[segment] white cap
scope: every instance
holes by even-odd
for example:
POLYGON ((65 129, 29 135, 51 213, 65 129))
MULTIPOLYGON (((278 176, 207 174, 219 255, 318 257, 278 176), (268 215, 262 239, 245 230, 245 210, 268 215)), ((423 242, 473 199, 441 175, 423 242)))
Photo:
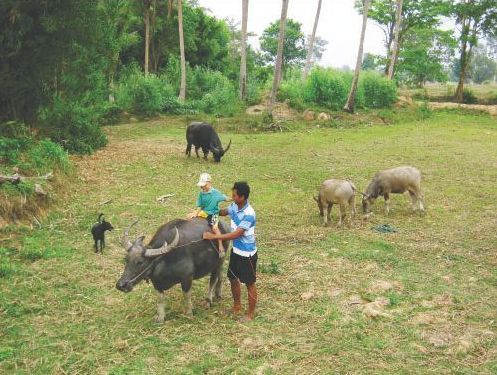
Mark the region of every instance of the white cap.
POLYGON ((207 182, 211 182, 211 178, 210 174, 206 173, 202 173, 200 176, 200 178, 197 184, 200 188, 201 187, 205 186, 207 182))

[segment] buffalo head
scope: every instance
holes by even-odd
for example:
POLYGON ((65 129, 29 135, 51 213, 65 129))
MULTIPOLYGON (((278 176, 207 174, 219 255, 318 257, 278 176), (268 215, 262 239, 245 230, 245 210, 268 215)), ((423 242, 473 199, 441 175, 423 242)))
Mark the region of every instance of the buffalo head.
POLYGON ((179 234, 177 228, 175 228, 175 238, 169 245, 166 241, 160 248, 150 248, 143 244, 144 236, 140 236, 132 243, 128 238, 128 233, 132 226, 138 222, 134 221, 125 231, 123 237, 123 246, 127 251, 125 269, 121 277, 116 284, 117 289, 124 292, 130 292, 136 284, 137 284, 151 273, 154 265, 154 259, 159 256, 167 253, 173 249, 179 243, 179 234))
POLYGON ((214 161, 216 162, 220 162, 221 158, 229 149, 231 144, 231 139, 226 149, 224 151, 222 147, 223 146, 218 147, 211 145, 211 150, 213 154, 214 161))

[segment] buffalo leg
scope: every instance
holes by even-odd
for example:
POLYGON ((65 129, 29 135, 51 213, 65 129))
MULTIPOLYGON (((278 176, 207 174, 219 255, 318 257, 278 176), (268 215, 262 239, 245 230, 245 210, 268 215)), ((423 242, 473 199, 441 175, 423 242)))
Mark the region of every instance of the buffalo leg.
POLYGON ((389 194, 387 193, 384 194, 385 208, 385 212, 388 217, 390 211, 389 202, 389 194))
POLYGON ((208 289, 207 302, 208 307, 211 307, 212 305, 214 291, 217 285, 218 280, 219 276, 217 272, 213 272, 210 277, 208 289))
POLYGON ((199 151, 200 146, 195 146, 195 151, 197 158, 201 157, 199 155, 198 149, 199 151))
POLYGON ((340 215, 339 219, 338 226, 341 226, 346 216, 346 208, 345 204, 341 203, 340 206, 340 215))
POLYGON ((189 316, 193 315, 192 311, 191 292, 192 281, 192 277, 190 277, 190 278, 183 282, 181 282, 181 285, 184 296, 185 308, 185 314, 189 316))
POLYGON ((204 160, 207 160, 208 155, 209 151, 210 150, 206 148, 202 148, 202 149, 204 156, 204 160))
POLYGON ((191 152, 192 144, 188 142, 187 145, 185 153, 189 158, 191 156, 191 152))
POLYGON ((157 314, 155 318, 155 322, 161 325, 164 321, 165 315, 165 302, 164 304, 165 298, 165 292, 158 292, 158 297, 157 314))
POLYGON ((331 212, 333 204, 329 204, 325 202, 324 204, 323 202, 323 226, 327 226, 330 221, 331 224, 331 212), (324 215, 325 209, 326 211, 326 215, 324 215))
POLYGON ((351 216, 354 216, 356 214, 355 205, 355 197, 353 194, 350 199, 349 198, 348 203, 350 207, 351 212, 351 216))

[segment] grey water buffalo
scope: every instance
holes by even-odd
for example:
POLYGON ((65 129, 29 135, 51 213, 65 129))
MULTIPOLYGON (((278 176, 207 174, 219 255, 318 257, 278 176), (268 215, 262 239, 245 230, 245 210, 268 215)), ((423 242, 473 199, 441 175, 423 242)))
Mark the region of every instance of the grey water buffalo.
POLYGON ((220 139, 213 126, 205 122, 193 122, 188 125, 186 132, 187 147, 185 152, 188 157, 190 157, 192 144, 195 148, 195 152, 198 159, 199 155, 198 151, 200 147, 203 152, 205 161, 207 160, 208 152, 212 152, 214 161, 219 162, 224 155, 229 149, 231 145, 231 139, 226 149, 223 149, 220 139))
POLYGON ((320 214, 324 226, 328 225, 328 221, 331 221, 331 210, 333 205, 336 204, 340 206, 340 213, 338 225, 341 225, 346 216, 346 210, 348 206, 351 211, 351 215, 355 215, 355 193, 357 190, 354 184, 347 180, 328 179, 324 181, 321 186, 318 195, 313 199, 317 202, 320 214), (325 216, 325 209, 327 213, 325 216))
POLYGON ((373 178, 363 195, 362 204, 364 213, 369 213, 371 203, 375 201, 379 196, 383 196, 385 203, 385 211, 388 216, 390 210, 389 205, 390 194, 401 194, 408 191, 411 197, 413 210, 417 209, 415 204, 419 204, 419 210, 424 211, 420 185, 421 181, 421 174, 419 170, 413 167, 407 166, 379 171, 373 178))
MULTIPOLYGON (((221 298, 221 272, 224 258, 219 257, 217 249, 212 241, 202 239, 203 232, 210 231, 207 220, 200 218, 189 220, 177 219, 160 226, 147 246, 143 242, 144 236, 139 237, 132 243, 128 238, 128 232, 136 221, 123 233, 123 244, 127 252, 125 270, 116 285, 117 289, 124 292, 130 292, 136 284, 145 279, 150 280, 157 291, 159 297, 157 310, 156 323, 163 323, 165 315, 164 303, 166 291, 176 284, 180 284, 184 295, 186 314, 192 315, 191 290, 193 280, 203 277, 210 274, 210 279, 207 300, 210 307, 214 296, 221 298)), ((228 229, 224 222, 220 222, 219 227, 222 233, 226 233, 228 229)), ((225 241, 224 246, 228 249, 229 241, 225 241)))

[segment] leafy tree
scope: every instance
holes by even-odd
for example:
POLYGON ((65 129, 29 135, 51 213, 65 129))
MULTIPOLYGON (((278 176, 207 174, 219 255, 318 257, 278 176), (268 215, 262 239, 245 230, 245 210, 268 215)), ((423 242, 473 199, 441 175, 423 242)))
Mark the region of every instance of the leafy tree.
POLYGON ((471 59, 473 49, 478 43, 479 39, 485 36, 497 36, 497 7, 495 7, 495 0, 462 0, 454 4, 452 10, 457 22, 461 26, 460 41, 460 71, 458 85, 456 90, 455 99, 458 102, 463 102, 464 84, 471 59))
POLYGON ((485 46, 480 45, 475 48, 473 56, 470 63, 469 72, 469 76, 474 82, 479 84, 485 81, 493 80, 497 73, 497 61, 493 59, 485 46))
POLYGON ((377 71, 381 70, 384 65, 384 61, 385 59, 383 56, 377 55, 370 53, 365 53, 363 58, 362 65, 362 70, 370 70, 377 71))
MULTIPOLYGON (((406 34, 412 27, 421 28, 432 28, 437 26, 440 22, 441 17, 449 14, 449 3, 445 0, 404 0, 402 6, 401 19, 401 23, 399 31, 398 48, 401 49, 406 34)), ((397 0, 376 0, 372 2, 368 17, 376 22, 383 32, 385 37, 384 39, 388 61, 390 61, 390 55, 395 35, 396 5, 397 0)), ((358 11, 362 13, 363 4, 363 0, 356 0, 355 6, 358 11)), ((387 73, 389 64, 385 64, 385 73, 387 73)))
MULTIPOLYGON (((302 66, 303 63, 306 57, 305 36, 301 29, 301 24, 291 19, 287 19, 285 29, 282 63, 282 72, 284 73, 288 66, 302 66)), ((272 23, 269 27, 265 29, 260 39, 260 46, 266 61, 271 64, 275 62, 277 54, 279 30, 280 30, 280 20, 279 20, 272 23)))
POLYGON ((402 81, 408 84, 413 84, 421 87, 428 81, 434 81, 445 82, 448 78, 448 73, 446 68, 450 63, 451 58, 453 57, 456 44, 451 31, 444 31, 436 29, 419 28, 414 28, 409 31, 405 37, 404 44, 399 55, 399 62, 396 76, 402 81))

